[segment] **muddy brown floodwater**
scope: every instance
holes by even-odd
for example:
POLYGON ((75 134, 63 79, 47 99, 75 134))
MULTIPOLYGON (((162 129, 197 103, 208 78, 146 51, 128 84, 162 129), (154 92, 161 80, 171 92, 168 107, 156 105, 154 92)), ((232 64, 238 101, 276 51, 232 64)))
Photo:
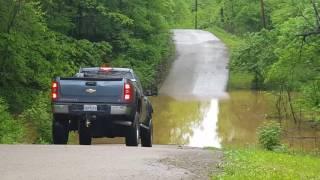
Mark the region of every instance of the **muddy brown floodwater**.
MULTIPOLYGON (((184 101, 178 100, 165 96, 153 97, 152 101, 155 111, 153 119, 154 121, 154 143, 159 144, 173 144, 186 145, 196 147, 214 147, 219 148, 223 147, 236 146, 238 147, 256 144, 257 140, 256 132, 259 126, 265 121, 271 120, 275 113, 274 102, 275 98, 271 93, 265 92, 243 91, 235 91, 229 93, 229 99, 220 100, 214 99, 206 101, 184 101)), ((287 120, 282 122, 283 127, 290 130, 283 139, 287 145, 304 150, 319 148, 320 142, 312 137, 320 136, 319 131, 307 124, 302 124, 299 129, 292 121, 287 120), (295 137, 294 139, 285 137, 295 137)))

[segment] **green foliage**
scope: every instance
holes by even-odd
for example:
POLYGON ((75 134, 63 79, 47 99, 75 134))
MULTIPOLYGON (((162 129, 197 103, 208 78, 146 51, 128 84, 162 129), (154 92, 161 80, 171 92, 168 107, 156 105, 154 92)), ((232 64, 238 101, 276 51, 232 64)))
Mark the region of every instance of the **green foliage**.
POLYGON ((165 5, 164 6, 166 10, 166 13, 164 13, 169 22, 170 27, 175 28, 183 28, 181 29, 188 28, 194 28, 194 17, 192 11, 191 12, 193 3, 194 5, 194 0, 167 0, 163 2, 163 3, 167 4, 165 5))
POLYGON ((51 133, 52 119, 50 99, 48 91, 43 93, 41 93, 36 97, 35 102, 30 108, 25 110, 20 116, 19 119, 25 122, 35 129, 36 133, 36 137, 31 137, 35 139, 35 143, 50 143, 51 141, 51 133))
POLYGON ((256 149, 244 149, 242 150, 229 150, 225 153, 227 161, 223 166, 224 172, 217 176, 212 177, 212 179, 229 179, 240 180, 255 179, 259 180, 270 179, 294 180, 307 179, 319 179, 320 174, 319 169, 320 158, 307 155, 297 155, 285 153, 278 153, 269 151, 265 151, 256 149))
MULTIPOLYGON (((303 116, 308 119, 315 120, 320 120, 318 91, 319 89, 319 77, 320 57, 319 50, 320 38, 319 26, 320 22, 316 10, 320 12, 319 0, 312 1, 304 0, 294 0, 290 1, 282 0, 272 0, 264 1, 265 9, 266 28, 263 28, 261 13, 262 9, 260 5, 261 1, 254 0, 232 1, 227 0, 207 1, 200 1, 199 20, 200 27, 209 29, 219 36, 231 49, 231 61, 230 65, 231 73, 231 87, 243 87, 243 85, 235 85, 235 83, 239 83, 243 84, 242 74, 247 74, 254 77, 252 82, 251 88, 256 89, 265 89, 290 92, 298 92, 299 96, 292 97, 292 103, 303 110, 303 116), (230 39, 234 39, 239 41, 242 45, 235 45, 230 39), (215 27, 217 26, 228 32, 221 33, 221 29, 215 27), (232 38, 235 34, 239 38, 232 38)), ((292 111, 298 111, 294 107, 292 111)))
POLYGON ((281 134, 281 129, 280 124, 272 121, 271 122, 267 122, 265 123, 260 127, 259 128, 257 133, 258 133, 259 144, 265 149, 268 150, 273 150, 278 146, 280 146, 281 134))
POLYGON ((272 31, 262 30, 262 31, 255 33, 248 34, 245 39, 245 43, 241 46, 236 49, 233 53, 233 60, 231 63, 231 68, 235 70, 235 71, 246 72, 254 75, 253 84, 253 88, 255 89, 263 87, 262 82, 263 84, 268 72, 267 71, 274 62, 276 61, 276 57, 274 52, 275 48, 275 44, 273 43, 277 37, 277 33, 272 31))
POLYGON ((151 1, 139 0, 122 1, 114 0, 103 1, 99 0, 76 0, 72 1, 66 0, 38 0, 26 1, 0 0, 0 96, 4 98, 8 104, 8 112, 17 115, 22 114, 19 118, 27 122, 26 126, 34 128, 36 142, 50 143, 50 123, 49 99, 45 97, 52 79, 57 76, 72 76, 80 67, 91 66, 99 66, 103 64, 133 68, 140 77, 144 87, 157 86, 159 75, 163 71, 162 67, 172 52, 171 34, 168 27, 184 26, 190 22, 185 19, 192 14, 188 11, 189 6, 182 0, 155 0, 151 1))
POLYGON ((168 26, 174 26, 176 19, 182 20, 176 12, 181 12, 178 6, 184 1, 167 1, 158 0, 150 2, 142 0, 124 1, 97 1, 85 0, 67 1, 63 0, 53 1, 44 0, 36 1, 8 1, 0 0, 0 15, 1 19, 0 26, 0 87, 4 90, 0 93, 9 103, 11 112, 19 113, 32 104, 32 100, 39 92, 47 90, 51 80, 55 76, 71 76, 82 66, 99 66, 103 64, 109 64, 122 65, 126 67, 133 67, 141 77, 144 87, 148 86, 156 81, 157 67, 169 56, 171 45, 171 35, 168 30, 168 26), (20 95, 23 90, 27 91, 28 96, 20 95))
MULTIPOLYGON (((213 26, 218 26, 226 30, 231 33, 240 34, 248 32, 256 32, 262 29, 262 25, 260 15, 260 4, 258 0, 244 0, 240 1, 220 0, 215 1, 209 0, 200 0, 199 3, 198 13, 199 15, 199 26, 202 28, 209 28, 213 26)), ((267 13, 267 15, 267 21, 269 18, 267 13)))
POLYGON ((300 106, 304 112, 307 112, 305 116, 309 119, 313 119, 319 122, 320 122, 320 81, 318 80, 314 80, 305 85, 301 88, 302 94, 302 96, 298 99, 297 104, 300 105, 300 106))
POLYGON ((252 87, 252 83, 254 80, 254 76, 252 74, 245 72, 230 71, 229 77, 228 88, 228 89, 233 90, 246 90, 251 88, 252 87))
POLYGON ((16 120, 14 120, 12 116, 9 114, 8 110, 8 106, 2 98, 0 98, 0 143, 3 144, 19 143, 20 142, 23 140, 24 129, 21 123, 20 123, 16 120))

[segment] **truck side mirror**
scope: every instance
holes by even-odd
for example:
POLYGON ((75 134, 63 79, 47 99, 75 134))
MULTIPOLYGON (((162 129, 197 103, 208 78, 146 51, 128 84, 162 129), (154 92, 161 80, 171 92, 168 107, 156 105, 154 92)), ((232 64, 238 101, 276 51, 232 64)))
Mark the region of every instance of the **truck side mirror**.
POLYGON ((145 96, 152 96, 152 94, 151 90, 147 90, 144 92, 145 96))
POLYGON ((147 96, 157 96, 158 95, 158 91, 156 90, 151 90, 149 89, 147 90, 143 93, 147 96))

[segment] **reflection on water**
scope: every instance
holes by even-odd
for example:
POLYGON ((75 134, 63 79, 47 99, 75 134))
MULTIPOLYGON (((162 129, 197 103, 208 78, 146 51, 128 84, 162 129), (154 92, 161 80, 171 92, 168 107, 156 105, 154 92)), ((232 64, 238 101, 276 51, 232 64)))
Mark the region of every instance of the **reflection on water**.
POLYGON ((208 109, 206 113, 205 111, 204 117, 200 126, 196 127, 193 128, 193 135, 190 139, 188 146, 197 147, 212 147, 221 148, 220 139, 217 133, 217 124, 218 120, 219 108, 218 100, 214 99, 210 101, 210 104, 208 109))
POLYGON ((159 96, 151 99, 154 109, 153 119, 154 127, 154 144, 179 144, 184 145, 189 143, 190 139, 193 135, 193 127, 199 127, 201 123, 200 119, 201 120, 208 104, 194 101, 178 101, 172 98, 165 96, 159 96))
POLYGON ((163 97, 158 97, 152 98, 152 102, 155 110, 153 117, 154 125, 154 143, 159 144, 172 144, 187 145, 195 147, 212 147, 221 148, 220 141, 217 132, 217 126, 219 109, 218 100, 212 100, 208 102, 188 101, 179 101, 169 97, 161 96, 163 97))
POLYGON ((257 128, 265 118, 266 116, 265 112, 268 112, 270 104, 270 100, 265 96, 261 96, 260 94, 254 94, 250 92, 234 92, 230 94, 230 99, 219 102, 219 100, 214 99, 209 102, 187 101, 179 101, 169 97, 160 96, 151 99, 155 110, 153 117, 154 123, 154 142, 157 144, 176 144, 187 145, 195 147, 213 147, 220 148, 221 146, 232 145, 240 145, 249 143, 253 143, 256 141, 255 134, 257 128))
POLYGON ((219 148, 222 146, 236 145, 236 146, 255 143, 256 141, 256 130, 267 117, 267 112, 271 112, 272 102, 272 96, 265 93, 255 93, 248 91, 242 91, 240 92, 231 92, 229 100, 211 100, 211 102, 184 101, 180 101, 167 97, 158 97, 152 98, 152 101, 155 111, 153 119, 154 121, 154 133, 155 143, 162 144, 180 144, 198 147, 214 147, 219 148))
MULTIPOLYGON (((154 144, 172 144, 187 145, 195 147, 214 147, 218 148, 228 146, 245 146, 249 144, 255 144, 257 140, 256 130, 265 121, 271 120, 275 113, 274 105, 275 97, 270 93, 265 92, 243 91, 229 92, 230 98, 226 100, 213 100, 205 102, 193 101, 179 101, 169 97, 155 97, 151 99, 155 110, 153 118, 154 122, 154 144)), ((319 132, 311 128, 305 124, 298 130, 296 125, 291 121, 287 120, 282 125, 288 130, 286 136, 289 137, 299 137, 300 139, 285 138, 283 141, 295 147, 303 146, 306 149, 311 149, 319 146, 320 141, 312 138, 301 138, 304 137, 311 137, 320 136, 319 132), (303 140, 305 142, 298 142, 303 140)))
POLYGON ((264 92, 238 91, 230 93, 230 99, 226 100, 220 102, 220 109, 218 125, 218 131, 221 142, 223 146, 241 146, 249 144, 254 144, 256 141, 256 130, 267 118, 269 116, 268 113, 272 112, 273 102, 272 95, 264 92))

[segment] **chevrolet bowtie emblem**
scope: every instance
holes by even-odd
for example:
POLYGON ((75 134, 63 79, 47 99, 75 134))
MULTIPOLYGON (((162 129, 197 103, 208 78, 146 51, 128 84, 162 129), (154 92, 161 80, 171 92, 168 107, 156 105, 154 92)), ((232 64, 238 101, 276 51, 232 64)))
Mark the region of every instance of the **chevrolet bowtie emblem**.
POLYGON ((91 94, 97 91, 94 89, 86 89, 86 92, 91 94))

